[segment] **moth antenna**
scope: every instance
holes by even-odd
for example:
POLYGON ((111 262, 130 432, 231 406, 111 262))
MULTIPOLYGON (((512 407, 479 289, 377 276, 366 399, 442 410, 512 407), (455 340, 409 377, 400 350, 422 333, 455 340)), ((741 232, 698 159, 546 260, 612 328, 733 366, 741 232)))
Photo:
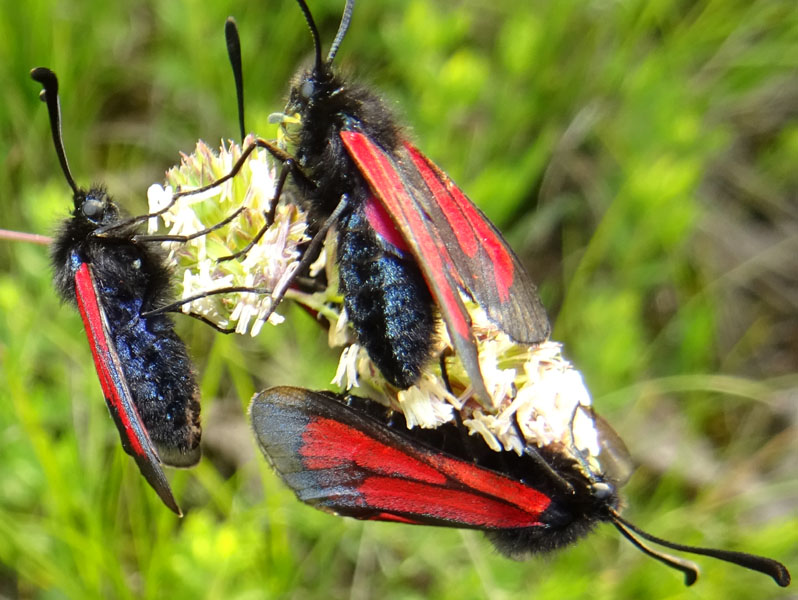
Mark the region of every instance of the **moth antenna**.
POLYGON ((40 83, 44 89, 40 92, 40 99, 46 103, 49 116, 51 131, 55 149, 65 177, 74 194, 78 194, 79 190, 71 174, 64 148, 61 125, 61 117, 58 80, 54 72, 44 67, 36 67, 30 73, 32 79, 40 83))
POLYGON ((302 11, 307 23, 314 41, 315 59, 315 71, 318 75, 322 73, 323 66, 320 36, 317 28, 309 8, 304 0, 297 0, 298 5, 302 11))
POLYGON ((240 133, 242 142, 246 135, 244 112, 243 83, 243 75, 241 51, 240 39, 236 22, 233 17, 228 17, 225 24, 225 34, 228 56, 234 75, 240 133))
POLYGON ((626 527, 626 522, 620 520, 620 517, 613 511, 613 517, 612 522, 621 534, 643 553, 661 562, 665 565, 683 572, 685 577, 685 586, 691 586, 697 580, 699 573, 698 567, 691 561, 672 556, 668 554, 658 551, 648 546, 634 535, 631 530, 626 527))
POLYGON ((777 561, 764 557, 740 552, 691 546, 671 542, 647 533, 623 518, 615 511, 611 509, 610 514, 613 523, 625 537, 645 553, 662 562, 685 572, 688 586, 692 583, 686 571, 677 564, 693 564, 688 561, 682 561, 666 554, 655 553, 651 554, 639 540, 633 536, 631 532, 651 542, 677 551, 706 556, 730 563, 771 576, 778 585, 782 587, 789 586, 791 579, 791 575, 785 566, 777 561), (663 557, 677 562, 675 564, 663 558, 663 557))
POLYGON ((327 66, 331 65, 336 55, 340 45, 348 30, 351 20, 354 7, 354 0, 347 0, 339 27, 334 40, 330 48, 327 59, 327 66))

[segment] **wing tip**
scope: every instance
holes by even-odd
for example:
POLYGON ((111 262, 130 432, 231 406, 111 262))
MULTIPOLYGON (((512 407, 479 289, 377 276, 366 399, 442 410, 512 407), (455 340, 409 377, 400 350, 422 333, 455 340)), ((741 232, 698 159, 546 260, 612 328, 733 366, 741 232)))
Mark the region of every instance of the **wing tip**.
POLYGON ((182 517, 183 513, 175 498, 168 480, 156 455, 153 456, 135 457, 137 464, 142 475, 166 506, 178 516, 182 517))

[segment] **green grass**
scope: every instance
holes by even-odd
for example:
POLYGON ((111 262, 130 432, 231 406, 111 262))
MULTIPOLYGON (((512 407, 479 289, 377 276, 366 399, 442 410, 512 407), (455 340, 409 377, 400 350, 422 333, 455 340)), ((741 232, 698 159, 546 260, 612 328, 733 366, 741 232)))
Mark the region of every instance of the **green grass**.
MULTIPOLYGON (((497 221, 540 284, 565 352, 583 373, 599 408, 626 441, 641 466, 626 489, 628 518, 668 539, 766 554, 798 570, 798 482, 795 403, 798 375, 795 246, 798 235, 798 121, 798 13, 789 2, 700 1, 562 2, 361 0, 338 60, 379 87, 411 125, 413 138, 497 221)), ((788 598, 767 578, 702 558, 703 578, 688 592, 676 575, 635 551, 609 527, 555 556, 514 563, 501 558, 477 533, 351 521, 328 516, 299 504, 256 454, 244 411, 253 392, 280 382, 327 389, 336 363, 323 334, 307 316, 286 308, 290 322, 253 340, 218 336, 200 324, 179 321, 202 380, 205 458, 196 469, 168 474, 187 515, 180 521, 161 505, 122 450, 104 405, 78 315, 54 297, 44 247, 3 242, 0 256, 0 597, 49 598, 618 598, 788 598)), ((50 234, 71 202, 51 147, 44 109, 27 72, 34 66, 51 66, 60 77, 66 148, 78 183, 102 181, 131 212, 144 209, 145 189, 200 138, 238 137, 233 94, 221 28, 228 13, 237 16, 243 39, 249 129, 271 137, 267 115, 282 108, 286 83, 298 61, 310 54, 309 35, 291 0, 260 2, 0 2, 0 158, 0 227, 50 234)), ((311 2, 329 42, 343 2, 311 2)))

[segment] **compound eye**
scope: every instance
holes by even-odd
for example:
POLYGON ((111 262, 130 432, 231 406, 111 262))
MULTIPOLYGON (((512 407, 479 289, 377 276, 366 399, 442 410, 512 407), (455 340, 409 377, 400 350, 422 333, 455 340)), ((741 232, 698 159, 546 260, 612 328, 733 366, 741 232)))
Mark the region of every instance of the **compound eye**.
POLYGON ((95 219, 103 215, 104 209, 104 203, 101 201, 91 197, 87 197, 81 207, 84 216, 90 219, 95 219))
POLYGON ((614 488, 610 485, 604 482, 597 482, 592 485, 592 493, 595 498, 601 500, 605 500, 611 497, 614 493, 614 488))
POLYGON ((315 90, 315 86, 314 82, 310 79, 305 79, 302 83, 299 88, 299 93, 301 97, 305 100, 309 100, 313 95, 315 90))

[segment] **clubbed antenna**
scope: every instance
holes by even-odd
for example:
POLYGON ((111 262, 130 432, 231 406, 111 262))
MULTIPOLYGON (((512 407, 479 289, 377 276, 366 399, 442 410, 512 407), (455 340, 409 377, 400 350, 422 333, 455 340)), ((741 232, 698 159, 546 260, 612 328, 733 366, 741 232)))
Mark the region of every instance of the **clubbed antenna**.
POLYGON ((347 0, 339 27, 338 31, 329 51, 327 59, 327 66, 331 65, 334 59, 340 45, 349 27, 351 20, 354 7, 354 0, 347 0))
POLYGON ((304 15, 312 35, 314 43, 315 57, 315 69, 316 73, 321 73, 323 68, 321 49, 321 43, 319 33, 308 6, 304 0, 297 0, 297 2, 304 15))
POLYGON ((239 123, 241 139, 243 140, 246 134, 244 114, 243 81, 243 74, 240 39, 236 23, 233 17, 228 17, 225 24, 225 35, 228 55, 234 75, 239 123))
POLYGON ((41 84, 43 89, 40 93, 40 98, 47 106, 54 146, 66 179, 74 194, 78 194, 79 190, 72 176, 67 160, 63 143, 61 124, 60 101, 58 91, 58 80, 54 72, 44 67, 37 67, 31 71, 31 78, 41 84))
POLYGON ((624 519, 614 510, 610 510, 610 520, 620 532, 628 540, 644 553, 661 562, 684 573, 686 586, 692 585, 698 577, 698 569, 693 563, 655 550, 646 545, 639 539, 635 535, 654 543, 674 550, 694 554, 707 556, 730 563, 771 576, 778 585, 782 587, 789 586, 791 579, 790 573, 783 564, 768 558, 740 552, 690 546, 671 542, 647 533, 624 519))

